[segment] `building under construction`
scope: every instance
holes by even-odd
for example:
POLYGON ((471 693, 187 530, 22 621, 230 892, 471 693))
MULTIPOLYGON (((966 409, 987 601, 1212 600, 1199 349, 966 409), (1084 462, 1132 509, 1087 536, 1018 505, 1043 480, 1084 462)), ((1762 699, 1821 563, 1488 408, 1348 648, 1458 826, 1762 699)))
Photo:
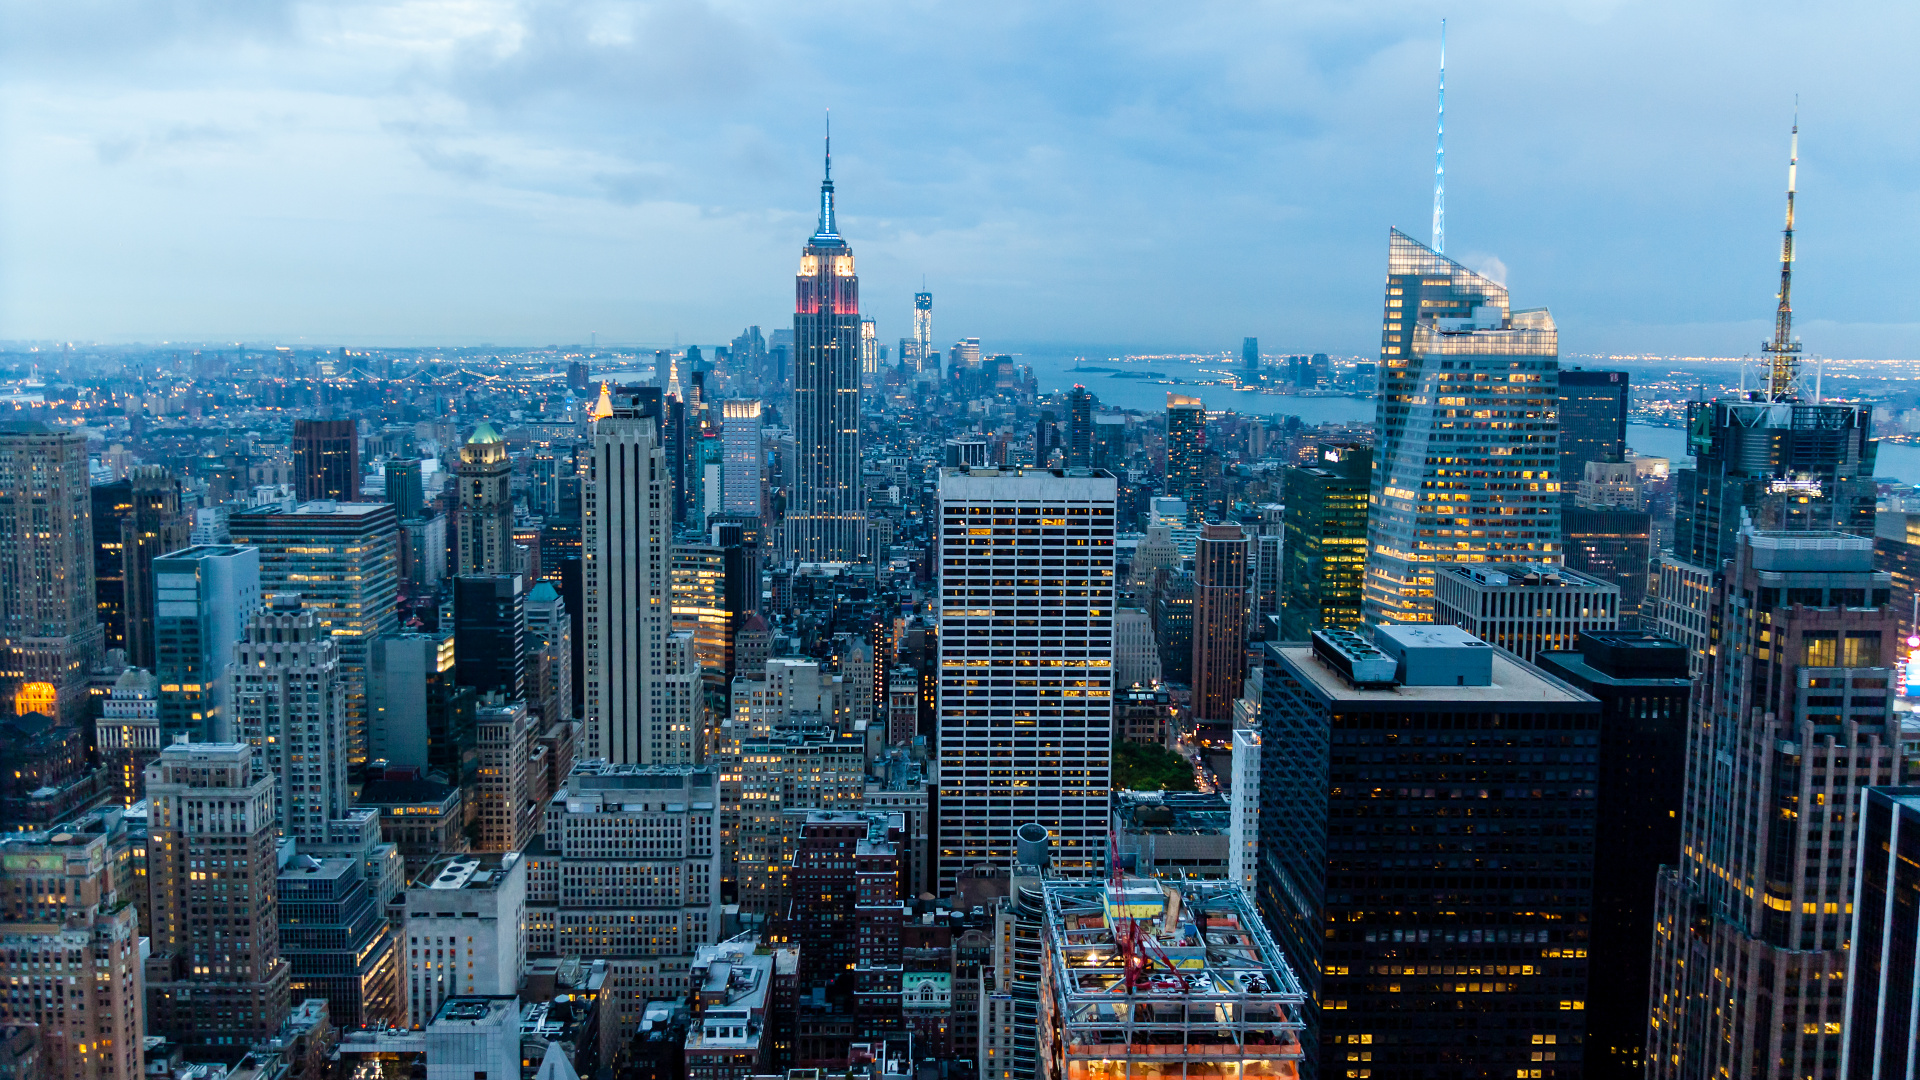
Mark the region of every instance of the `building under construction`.
POLYGON ((1169 1080, 1188 1077, 1296 1078, 1299 1074, 1305 993, 1244 890, 1234 882, 1171 882, 1120 876, 1108 881, 1045 880, 1037 1076, 1042 1080, 1169 1080))

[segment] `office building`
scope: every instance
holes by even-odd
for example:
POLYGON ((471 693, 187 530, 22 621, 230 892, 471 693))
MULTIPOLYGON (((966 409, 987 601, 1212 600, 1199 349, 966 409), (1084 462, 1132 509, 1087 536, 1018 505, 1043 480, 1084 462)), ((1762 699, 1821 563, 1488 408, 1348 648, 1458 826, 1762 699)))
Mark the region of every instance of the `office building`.
POLYGON ((455 680, 480 694, 497 693, 509 700, 523 700, 526 696, 526 596, 521 575, 505 573, 456 577, 454 584, 455 680))
POLYGON ((1627 420, 1630 403, 1630 373, 1619 371, 1592 371, 1576 368, 1560 372, 1557 412, 1559 425, 1560 479, 1562 495, 1570 497, 1583 478, 1586 464, 1593 462, 1614 463, 1625 462, 1627 420))
POLYGON ((1197 519, 1205 505, 1205 457, 1207 442, 1207 423, 1205 410, 1201 399, 1168 392, 1166 408, 1166 463, 1164 488, 1167 496, 1186 500, 1197 519))
POLYGON ((866 556, 865 501, 862 483, 859 300, 853 253, 836 229, 829 155, 821 190, 818 228, 804 249, 797 278, 792 419, 795 436, 795 459, 788 477, 785 553, 794 562, 858 562, 866 556))
POLYGON ((12 1075, 21 1080, 139 1080, 143 1075, 144 1002, 142 988, 142 940, 135 903, 117 880, 119 811, 97 812, 45 832, 16 832, 0 841, 0 884, 6 899, 0 906, 0 976, 9 990, 4 1014, 10 1024, 37 1027, 40 1055, 32 1068, 21 1062, 12 1075))
POLYGON ((1261 908, 1310 993, 1303 1075, 1334 1076, 1363 1067, 1378 1076, 1405 1076, 1443 1063, 1454 1074, 1579 1076, 1582 1062, 1596 820, 1598 700, 1451 626, 1378 626, 1373 645, 1351 630, 1316 631, 1310 643, 1273 643, 1266 648, 1262 742, 1288 751, 1262 754, 1259 887, 1261 908))
POLYGON ((391 458, 384 467, 386 501, 394 505, 397 517, 403 522, 426 517, 426 502, 420 461, 414 457, 391 458))
POLYGON ((535 736, 524 700, 506 700, 493 692, 478 698, 474 708, 474 742, 476 749, 477 778, 468 789, 475 827, 474 851, 505 852, 522 850, 537 827, 540 808, 534 799, 531 754, 535 736))
POLYGON ((246 620, 243 640, 233 647, 232 726, 234 740, 251 746, 253 777, 271 780, 276 785, 274 806, 283 835, 309 845, 327 844, 330 823, 344 818, 350 801, 345 732, 345 689, 340 674, 336 640, 322 631, 316 613, 303 607, 299 594, 273 594, 246 620))
POLYGON ((915 374, 936 381, 940 379, 939 352, 932 347, 931 317, 932 309, 932 293, 923 290, 914 294, 914 316, 915 374))
POLYGON ((1097 872, 1104 862, 1112 705, 1115 480, 1106 473, 1018 469, 941 472, 941 509, 938 740, 941 756, 939 895, 949 893, 961 873, 979 864, 1007 866, 1013 858, 1013 824, 1037 822, 1054 833, 1054 864, 1069 872, 1097 872))
POLYGON ((1920 789, 1909 787, 1877 787, 1861 792, 1860 830, 1862 859, 1855 893, 1846 984, 1847 1014, 1843 1027, 1845 1042, 1838 1075, 1848 1077, 1893 1078, 1920 1074, 1920 1038, 1916 1038, 1916 1017, 1920 1015, 1920 999, 1916 995, 1915 969, 1920 963, 1920 906, 1912 899, 1920 889, 1920 789))
POLYGON ((398 631, 398 528, 394 508, 387 503, 302 502, 290 511, 274 506, 234 514, 229 522, 234 543, 259 548, 261 585, 265 593, 298 593, 339 648, 339 670, 345 683, 350 764, 366 761, 368 711, 366 697, 368 657, 375 638, 398 631))
POLYGON ((229 545, 203 545, 175 551, 153 561, 151 572, 157 601, 154 622, 158 723, 168 740, 183 732, 192 741, 235 742, 231 673, 235 645, 245 638, 247 622, 262 602, 259 550, 229 545))
POLYGON ((1483 641, 1509 651, 1530 662, 1541 652, 1571 652, 1585 632, 1617 630, 1619 619, 1619 587, 1554 564, 1490 563, 1439 567, 1434 578, 1434 623, 1459 627, 1483 641))
POLYGON ((481 854, 452 854, 435 859, 408 886, 404 899, 407 1015, 415 1026, 436 1015, 449 999, 470 995, 513 995, 519 986, 522 958, 527 954, 528 908, 527 857, 517 851, 481 854))
POLYGON ((124 583, 126 647, 131 665, 155 669, 155 600, 153 566, 156 557, 188 547, 191 524, 180 508, 180 483, 161 466, 137 466, 129 470, 131 507, 121 523, 122 579, 124 583))
POLYGON ((405 1014, 399 995, 399 959, 394 930, 368 887, 362 861, 350 858, 297 855, 281 870, 276 881, 281 952, 291 966, 291 993, 301 999, 325 999, 329 1021, 345 1029, 401 1023, 405 1014))
POLYGON ((106 781, 115 791, 114 802, 128 807, 143 798, 145 767, 160 750, 161 744, 157 699, 157 685, 151 673, 140 668, 129 668, 117 678, 102 706, 103 717, 95 723, 95 740, 106 781))
POLYGON ((1648 591, 1652 562, 1652 516, 1643 510, 1591 507, 1579 498, 1562 508, 1564 560, 1566 568, 1615 585, 1620 591, 1619 607, 1622 625, 1637 625, 1644 614, 1649 614, 1648 591))
POLYGON ((296 419, 293 426, 291 451, 294 465, 294 487, 296 499, 300 501, 327 500, 349 503, 358 502, 360 476, 358 439, 355 420, 349 419, 296 419))
POLYGON ((586 757, 628 764, 694 764, 704 740, 700 719, 699 672, 691 635, 672 631, 670 475, 657 432, 661 411, 658 397, 625 389, 608 401, 608 413, 594 422, 593 450, 585 499, 583 654, 586 757))
POLYGON ((1679 860, 1658 877, 1647 1076, 1650 1080, 1762 1071, 1781 1076, 1831 1075, 1844 1047, 1844 988, 1856 870, 1860 862, 1858 809, 1863 787, 1903 783, 1900 731, 1890 695, 1896 632, 1888 575, 1874 570, 1871 538, 1828 531, 1757 529, 1750 522, 1741 529, 1731 562, 1713 588, 1717 641, 1692 706, 1679 860))
POLYGON ((724 464, 721 488, 721 508, 725 513, 745 515, 757 519, 763 516, 761 426, 762 403, 757 399, 729 399, 721 402, 724 464))
POLYGON ((1094 467, 1093 395, 1083 386, 1077 384, 1069 391, 1067 404, 1068 426, 1066 438, 1066 463, 1067 467, 1084 468, 1094 467))
POLYGON ((1299 1075, 1307 993, 1254 907, 1253 897, 1235 883, 1184 881, 1178 884, 1116 874, 1108 881, 1041 880, 1045 919, 1041 939, 1037 1071, 1038 1079, 1221 1076, 1231 1069, 1242 1075, 1284 1077, 1299 1075))
POLYGON ((1 677, 15 689, 14 712, 41 712, 68 726, 79 724, 86 712, 88 696, 86 678, 102 652, 103 634, 96 616, 93 575, 95 555, 90 519, 91 501, 85 434, 77 428, 53 428, 41 422, 0 423, 0 575, 8 584, 0 593, 0 644, 7 651, 1 677))
POLYGON ((490 424, 482 420, 461 450, 454 471, 458 486, 457 559, 453 572, 458 575, 495 575, 512 573, 522 569, 516 560, 513 539, 513 500, 510 488, 512 462, 503 439, 490 424))
POLYGON ((1231 719, 1233 702, 1239 695, 1246 676, 1246 642, 1248 583, 1248 540, 1240 524, 1208 524, 1202 527, 1196 546, 1193 612, 1192 657, 1193 716, 1199 723, 1220 723, 1231 719))
POLYGON ((1400 232, 1391 230, 1382 345, 1364 611, 1366 621, 1432 621, 1434 572, 1447 563, 1560 561, 1557 435, 1551 417, 1559 398, 1556 326, 1545 308, 1509 311, 1507 288, 1452 261, 1400 232))
POLYGON ((103 631, 102 650, 126 649, 126 598, 121 526, 132 510, 131 480, 122 478, 111 482, 91 484, 90 493, 96 608, 103 631))
POLYGON ((1597 1080, 1644 1076, 1650 955, 1645 945, 1653 940, 1655 883, 1662 865, 1673 861, 1681 845, 1679 813, 1683 803, 1691 684, 1684 645, 1635 633, 1594 633, 1581 635, 1577 652, 1543 652, 1538 658, 1539 667, 1601 701, 1598 819, 1605 824, 1605 842, 1595 845, 1591 956, 1608 961, 1589 967, 1585 1076, 1597 1080))
POLYGON ((622 1032, 635 1026, 648 999, 680 995, 647 991, 647 986, 685 988, 684 975, 697 950, 717 940, 722 930, 720 842, 717 817, 718 783, 714 770, 684 766, 639 766, 592 761, 579 763, 543 808, 544 840, 529 853, 527 922, 531 928, 528 951, 541 954, 606 957, 614 969, 614 1008, 622 1032))
POLYGON ((1285 479, 1284 539, 1281 552, 1286 564, 1280 589, 1281 640, 1304 641, 1317 629, 1355 629, 1361 625, 1366 567, 1372 454, 1369 447, 1324 444, 1317 449, 1315 465, 1288 467, 1285 479))
POLYGON ((145 966, 147 1032, 179 1042, 192 1060, 235 1062, 255 1044, 274 1035, 289 1010, 291 967, 280 954, 277 930, 275 780, 256 773, 253 748, 245 743, 176 743, 165 747, 148 768, 146 787, 149 811, 146 869, 150 894, 151 952, 145 966))

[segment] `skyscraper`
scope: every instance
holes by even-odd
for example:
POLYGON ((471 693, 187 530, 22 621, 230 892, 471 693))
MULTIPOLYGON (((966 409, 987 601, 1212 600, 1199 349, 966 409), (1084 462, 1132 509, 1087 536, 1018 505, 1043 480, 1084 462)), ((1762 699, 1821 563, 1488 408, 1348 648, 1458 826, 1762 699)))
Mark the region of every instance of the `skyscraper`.
POLYGON ((492 426, 483 420, 463 447, 455 471, 459 487, 458 552, 456 575, 512 573, 516 570, 513 547, 513 501, 510 489, 512 464, 504 442, 492 426))
POLYGON ((757 520, 763 514, 761 471, 762 465, 761 432, 762 403, 757 399, 730 399, 722 402, 722 436, 724 447, 724 464, 721 505, 724 513, 749 515, 757 520))
POLYGON ((1094 466, 1093 395, 1083 386, 1076 384, 1068 394, 1068 428, 1066 436, 1066 463, 1068 467, 1090 468, 1094 466))
POLYGON ((1308 985, 1307 1076, 1333 1077, 1358 1068, 1379 1076, 1507 1076, 1540 1068, 1542 1077, 1579 1076, 1583 1048, 1596 817, 1594 792, 1600 704, 1589 696, 1453 627, 1380 625, 1372 645, 1353 631, 1316 631, 1310 644, 1270 643, 1263 680, 1259 900, 1282 948, 1308 985))
POLYGON ((1204 517, 1205 494, 1204 459, 1206 444, 1206 416, 1201 399, 1168 392, 1167 397, 1165 495, 1187 500, 1195 521, 1204 517))
POLYGON ((1372 453, 1369 447, 1341 445, 1320 445, 1315 465, 1291 467, 1286 471, 1282 581, 1280 587, 1281 641, 1305 641, 1315 629, 1353 629, 1361 626, 1372 453))
POLYGON ((79 430, 30 421, 0 424, 0 581, 0 642, 7 650, 4 681, 12 686, 15 710, 42 712, 72 724, 84 716, 88 697, 86 678, 101 650, 102 632, 96 617, 94 593, 94 554, 85 434, 79 430))
POLYGON ((1039 822, 1053 833, 1055 864, 1067 872, 1097 873, 1106 858, 1112 704, 1113 548, 1116 482, 1109 474, 1014 468, 995 470, 942 470, 940 481, 941 506, 938 743, 941 753, 938 894, 950 893, 959 874, 976 865, 1011 866, 1016 823, 1039 822))
POLYGON ((1630 403, 1629 372, 1573 369, 1560 372, 1558 407, 1560 465, 1559 478, 1563 499, 1570 499, 1584 475, 1586 462, 1624 462, 1627 417, 1630 403))
POLYGON ((788 556, 794 562, 858 562, 866 553, 864 492, 861 483, 860 337, 858 283, 851 249, 837 231, 828 146, 826 175, 821 186, 819 226, 803 251, 798 275, 794 336, 793 415, 796 451, 786 518, 788 556))
POLYGON ((154 671, 159 687, 156 716, 165 743, 183 732, 194 742, 227 742, 236 739, 232 674, 235 645, 245 639, 248 621, 262 602, 260 554, 256 548, 227 545, 203 545, 181 550, 154 560, 152 569, 157 600, 154 671))
POLYGON ((609 414, 594 421, 592 455, 584 495, 583 694, 586 717, 586 756, 626 764, 696 764, 703 734, 696 732, 699 676, 691 635, 671 631, 671 479, 658 432, 662 410, 659 397, 624 388, 610 399, 609 414))
POLYGON ((393 506, 386 503, 343 503, 312 500, 289 511, 268 507, 232 515, 228 524, 236 545, 250 545, 260 549, 260 582, 264 593, 298 593, 339 647, 339 670, 345 685, 350 762, 358 765, 367 759, 367 670, 372 640, 398 630, 398 528, 393 506))
POLYGON ((314 611, 304 608, 298 594, 274 594, 245 621, 245 640, 234 646, 233 728, 235 740, 252 746, 252 776, 273 780, 277 788, 273 802, 283 835, 305 844, 327 844, 329 823, 344 818, 349 802, 345 716, 345 688, 340 677, 336 639, 324 632, 314 611))
POLYGON ((1232 720, 1233 700, 1239 698, 1246 675, 1246 652, 1248 540, 1240 524, 1208 524, 1203 527, 1196 547, 1192 645, 1193 716, 1196 721, 1217 723, 1232 720))
POLYGON ((152 669, 155 663, 154 631, 155 627, 153 564, 156 557, 185 548, 189 544, 190 523, 180 510, 180 482, 162 466, 137 466, 129 470, 131 508, 121 523, 122 572, 125 585, 126 643, 129 664, 152 669))
POLYGON ((295 496, 302 501, 328 499, 344 502, 358 502, 360 473, 356 422, 351 419, 296 419, 294 423, 292 439, 295 496))
POLYGON ((166 1036, 182 1044, 191 1059, 233 1061, 276 1032, 289 1009, 291 969, 280 953, 277 929, 275 779, 255 770, 251 745, 178 743, 166 747, 148 768, 149 831, 147 869, 151 903, 151 956, 146 965, 147 1034, 166 1036))
POLYGON ((932 293, 923 290, 914 295, 914 313, 915 373, 938 382, 940 376, 938 352, 932 346, 931 314, 932 310, 932 293))
POLYGON ((1561 558, 1555 414, 1558 396, 1557 331, 1546 308, 1509 312, 1507 288, 1452 261, 1396 230, 1391 229, 1369 528, 1365 614, 1368 621, 1430 621, 1432 614, 1433 568, 1437 563, 1499 561, 1556 562, 1561 558))
POLYGON ((1686 1080, 1717 1075, 1835 1076, 1842 1049, 1855 872, 1860 862, 1859 811, 1863 787, 1904 783, 1901 732, 1890 695, 1897 621, 1890 604, 1890 578, 1874 569, 1871 537, 1812 530, 1760 530, 1749 523, 1740 530, 1730 563, 1712 586, 1716 644, 1692 702, 1680 847, 1656 884, 1648 1080, 1686 1080))

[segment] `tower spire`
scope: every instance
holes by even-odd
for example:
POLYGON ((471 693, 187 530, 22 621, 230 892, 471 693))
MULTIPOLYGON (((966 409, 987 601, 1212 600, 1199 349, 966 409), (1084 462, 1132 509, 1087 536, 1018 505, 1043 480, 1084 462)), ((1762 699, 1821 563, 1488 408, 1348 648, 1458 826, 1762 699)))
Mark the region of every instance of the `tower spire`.
POLYGON ((1781 277, 1773 341, 1763 344, 1763 349, 1772 358, 1767 397, 1772 401, 1792 400, 1801 345, 1792 335, 1792 312, 1790 299, 1791 273, 1793 258, 1794 208, 1797 183, 1797 99, 1791 137, 1789 170, 1781 262, 1781 277))
POLYGON ((816 238, 838 238, 834 207, 834 189, 831 177, 831 135, 829 110, 827 114, 825 142, 825 165, 820 197, 820 215, 816 238))
POLYGON ((1436 253, 1444 254, 1444 88, 1446 21, 1443 17, 1441 31, 1436 147, 1436 158, 1432 228, 1432 248, 1436 253))

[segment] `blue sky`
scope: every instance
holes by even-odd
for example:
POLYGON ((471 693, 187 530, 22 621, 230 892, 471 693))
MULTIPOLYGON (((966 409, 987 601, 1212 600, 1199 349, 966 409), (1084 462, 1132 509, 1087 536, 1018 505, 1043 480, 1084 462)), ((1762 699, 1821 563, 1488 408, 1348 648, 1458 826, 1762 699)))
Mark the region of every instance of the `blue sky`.
POLYGON ((1907 251, 1920 224, 1916 5, 1632 2, 1424 3, 744 3, 499 0, 170 0, 0 0, 0 338, 428 344, 721 341, 749 323, 781 325, 817 195, 822 110, 833 108, 841 223, 859 258, 865 305, 887 341, 905 334, 921 274, 935 292, 938 339, 1225 349, 1256 333, 1269 351, 1374 349, 1388 225, 1427 235, 1438 21, 1449 14, 1448 254, 1505 275, 1517 305, 1553 308, 1566 352, 1743 353, 1769 332, 1789 126, 1797 92, 1803 132, 1797 308, 1808 351, 1842 357, 1920 357, 1920 319, 1907 251))

